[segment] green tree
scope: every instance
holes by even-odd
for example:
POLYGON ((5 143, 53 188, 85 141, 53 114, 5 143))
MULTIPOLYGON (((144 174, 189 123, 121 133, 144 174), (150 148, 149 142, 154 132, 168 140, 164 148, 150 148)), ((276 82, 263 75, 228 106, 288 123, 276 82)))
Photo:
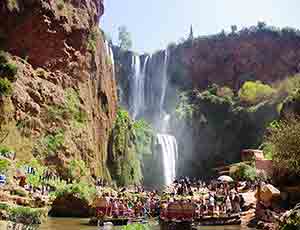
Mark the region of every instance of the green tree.
POLYGON ((254 82, 252 81, 248 81, 246 82, 245 82, 240 90, 239 89, 238 95, 240 99, 240 101, 245 103, 251 105, 257 104, 268 99, 270 99, 275 93, 277 91, 270 86, 266 84, 264 84, 259 81, 254 82))
POLYGON ((237 30, 237 26, 236 25, 232 25, 231 28, 232 34, 235 34, 237 30))
POLYGON ((293 117, 289 117, 288 119, 277 123, 270 126, 269 130, 269 134, 266 138, 267 143, 272 146, 272 152, 273 161, 277 169, 282 169, 291 173, 300 175, 300 125, 299 118, 293 117))
POLYGON ((190 32, 188 40, 193 40, 194 38, 193 28, 191 24, 190 31, 190 32))
POLYGON ((265 22, 259 21, 257 25, 258 29, 261 30, 265 29, 267 25, 266 24, 265 22))
POLYGON ((129 33, 126 26, 120 26, 118 29, 119 43, 119 47, 123 50, 128 50, 132 48, 132 41, 130 31, 129 33))

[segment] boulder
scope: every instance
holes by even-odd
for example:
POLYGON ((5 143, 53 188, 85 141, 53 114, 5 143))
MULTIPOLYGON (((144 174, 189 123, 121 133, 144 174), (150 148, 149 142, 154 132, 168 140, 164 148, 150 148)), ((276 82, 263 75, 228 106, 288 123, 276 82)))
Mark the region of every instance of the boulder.
MULTIPOLYGON (((266 184, 261 187, 260 198, 260 200, 266 204, 271 204, 271 201, 276 198, 280 197, 280 191, 272 185, 270 184, 266 184)), ((259 196, 258 191, 255 195, 256 198, 258 199, 259 196)))
POLYGON ((62 196, 55 199, 50 210, 49 215, 55 217, 76 217, 85 218, 90 217, 90 214, 91 210, 88 201, 85 200, 80 198, 73 194, 66 194, 62 196))

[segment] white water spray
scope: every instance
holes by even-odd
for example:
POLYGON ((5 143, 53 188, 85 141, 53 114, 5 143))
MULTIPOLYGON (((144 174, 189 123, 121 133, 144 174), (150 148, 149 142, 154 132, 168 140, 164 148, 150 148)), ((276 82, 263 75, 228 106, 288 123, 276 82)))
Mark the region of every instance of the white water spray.
POLYGON ((141 56, 133 55, 132 60, 132 68, 134 73, 133 76, 133 88, 131 98, 131 102, 132 106, 131 111, 133 119, 136 119, 138 115, 139 115, 144 111, 145 105, 145 85, 146 69, 149 57, 150 56, 145 56, 145 60, 143 65, 141 69, 141 62, 140 57, 141 56))
POLYGON ((176 176, 176 161, 178 153, 176 137, 166 134, 157 134, 158 142, 161 145, 163 154, 163 161, 164 173, 165 183, 166 185, 170 185, 172 183, 176 176))

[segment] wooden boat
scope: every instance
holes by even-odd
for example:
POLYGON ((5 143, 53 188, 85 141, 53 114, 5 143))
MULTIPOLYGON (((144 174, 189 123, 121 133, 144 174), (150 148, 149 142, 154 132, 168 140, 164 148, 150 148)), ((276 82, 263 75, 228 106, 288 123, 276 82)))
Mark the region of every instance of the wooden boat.
POLYGON ((162 230, 175 229, 179 229, 188 230, 192 229, 193 217, 194 219, 195 211, 195 207, 192 203, 181 201, 177 201, 170 203, 161 211, 160 220, 160 225, 162 230))

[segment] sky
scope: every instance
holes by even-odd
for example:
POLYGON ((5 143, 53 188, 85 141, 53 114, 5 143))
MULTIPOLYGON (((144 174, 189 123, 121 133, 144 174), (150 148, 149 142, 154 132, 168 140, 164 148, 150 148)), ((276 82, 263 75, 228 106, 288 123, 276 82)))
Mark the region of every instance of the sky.
POLYGON ((180 39, 188 37, 191 25, 193 26, 194 36, 217 34, 223 29, 229 32, 231 25, 237 25, 239 29, 253 25, 256 25, 258 21, 263 21, 270 25, 278 27, 292 27, 300 29, 300 0, 104 0, 105 8, 105 12, 100 22, 100 27, 108 34, 112 37, 114 44, 118 44, 118 26, 125 25, 130 33, 133 43, 132 50, 141 53, 152 53, 158 50, 166 48, 171 42, 178 42, 180 39))

